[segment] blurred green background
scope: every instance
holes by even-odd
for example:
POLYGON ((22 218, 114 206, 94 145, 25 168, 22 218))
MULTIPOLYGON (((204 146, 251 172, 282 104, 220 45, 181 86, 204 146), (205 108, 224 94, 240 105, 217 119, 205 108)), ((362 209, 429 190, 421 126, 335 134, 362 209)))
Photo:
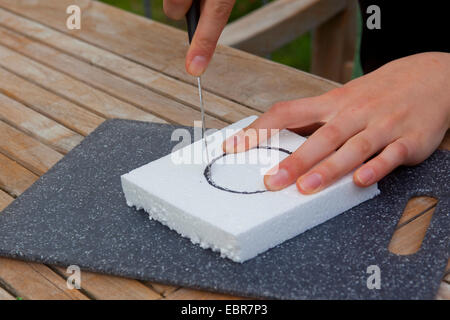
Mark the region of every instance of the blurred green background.
MULTIPOLYGON (((311 34, 307 33, 293 41, 273 52, 270 57, 271 60, 305 71, 309 71, 311 62, 311 34)), ((274 0, 238 0, 235 5, 231 14, 229 21, 233 21, 246 14, 260 7, 264 4, 274 0)), ((151 0, 151 9, 150 7, 152 19, 181 29, 185 29, 185 21, 173 21, 166 17, 163 11, 162 4, 163 0, 151 0)), ((100 1, 140 15, 145 15, 146 12, 143 0, 100 0, 100 1)), ((353 77, 361 76, 362 72, 359 62, 359 55, 357 52, 355 64, 356 67, 353 73, 353 77)))

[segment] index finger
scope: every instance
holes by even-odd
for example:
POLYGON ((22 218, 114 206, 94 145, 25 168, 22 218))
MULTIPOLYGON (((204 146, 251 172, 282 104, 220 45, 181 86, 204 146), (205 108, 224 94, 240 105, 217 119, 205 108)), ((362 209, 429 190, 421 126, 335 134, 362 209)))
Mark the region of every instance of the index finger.
POLYGON ((223 151, 227 153, 241 152, 255 147, 266 140, 279 130, 290 128, 296 128, 311 125, 322 121, 324 117, 329 104, 328 99, 324 96, 318 96, 289 101, 281 102, 277 103, 273 106, 250 125, 227 139, 223 144, 223 151))
POLYGON ((213 1, 205 1, 204 5, 202 9, 199 22, 190 47, 186 57, 186 69, 191 75, 200 76, 206 69, 211 59, 214 52, 221 33, 227 23, 229 17, 234 4, 236 0, 217 0, 213 1))

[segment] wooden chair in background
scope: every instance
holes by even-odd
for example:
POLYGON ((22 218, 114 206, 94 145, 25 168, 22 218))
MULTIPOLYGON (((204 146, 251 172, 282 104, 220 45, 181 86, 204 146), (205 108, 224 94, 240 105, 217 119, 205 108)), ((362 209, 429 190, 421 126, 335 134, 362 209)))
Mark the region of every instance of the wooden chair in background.
POLYGON ((219 41, 221 44, 230 46, 261 56, 266 56, 275 50, 292 41, 307 32, 312 31, 312 52, 311 73, 342 83, 349 81, 352 75, 357 35, 357 12, 358 6, 356 0, 276 0, 227 25, 219 41))

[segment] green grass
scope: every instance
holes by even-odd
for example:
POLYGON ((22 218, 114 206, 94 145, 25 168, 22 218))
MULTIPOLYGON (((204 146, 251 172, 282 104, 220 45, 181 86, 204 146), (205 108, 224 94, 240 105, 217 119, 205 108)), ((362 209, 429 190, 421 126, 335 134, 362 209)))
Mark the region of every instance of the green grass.
MULTIPOLYGON (((311 36, 309 32, 272 53, 270 57, 272 60, 304 71, 309 71, 311 63, 311 36)), ((258 8, 262 5, 262 1, 258 0, 240 0, 236 2, 230 17, 230 21, 233 21, 246 14, 258 8)), ((162 4, 162 0, 152 0, 152 19, 181 29, 185 29, 185 21, 173 21, 166 17, 163 11, 162 4)), ((131 12, 141 15, 144 15, 143 0, 101 0, 101 1, 131 12)), ((354 77, 362 75, 358 57, 354 73, 354 77)))

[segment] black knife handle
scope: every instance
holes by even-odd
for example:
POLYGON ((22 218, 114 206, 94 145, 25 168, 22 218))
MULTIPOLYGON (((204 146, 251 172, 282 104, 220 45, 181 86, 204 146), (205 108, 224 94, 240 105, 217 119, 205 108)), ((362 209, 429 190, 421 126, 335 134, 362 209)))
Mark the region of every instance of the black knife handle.
POLYGON ((193 37, 197 27, 199 21, 200 15, 200 0, 193 0, 192 4, 189 10, 186 15, 187 27, 188 34, 189 38, 189 43, 191 43, 193 37))

